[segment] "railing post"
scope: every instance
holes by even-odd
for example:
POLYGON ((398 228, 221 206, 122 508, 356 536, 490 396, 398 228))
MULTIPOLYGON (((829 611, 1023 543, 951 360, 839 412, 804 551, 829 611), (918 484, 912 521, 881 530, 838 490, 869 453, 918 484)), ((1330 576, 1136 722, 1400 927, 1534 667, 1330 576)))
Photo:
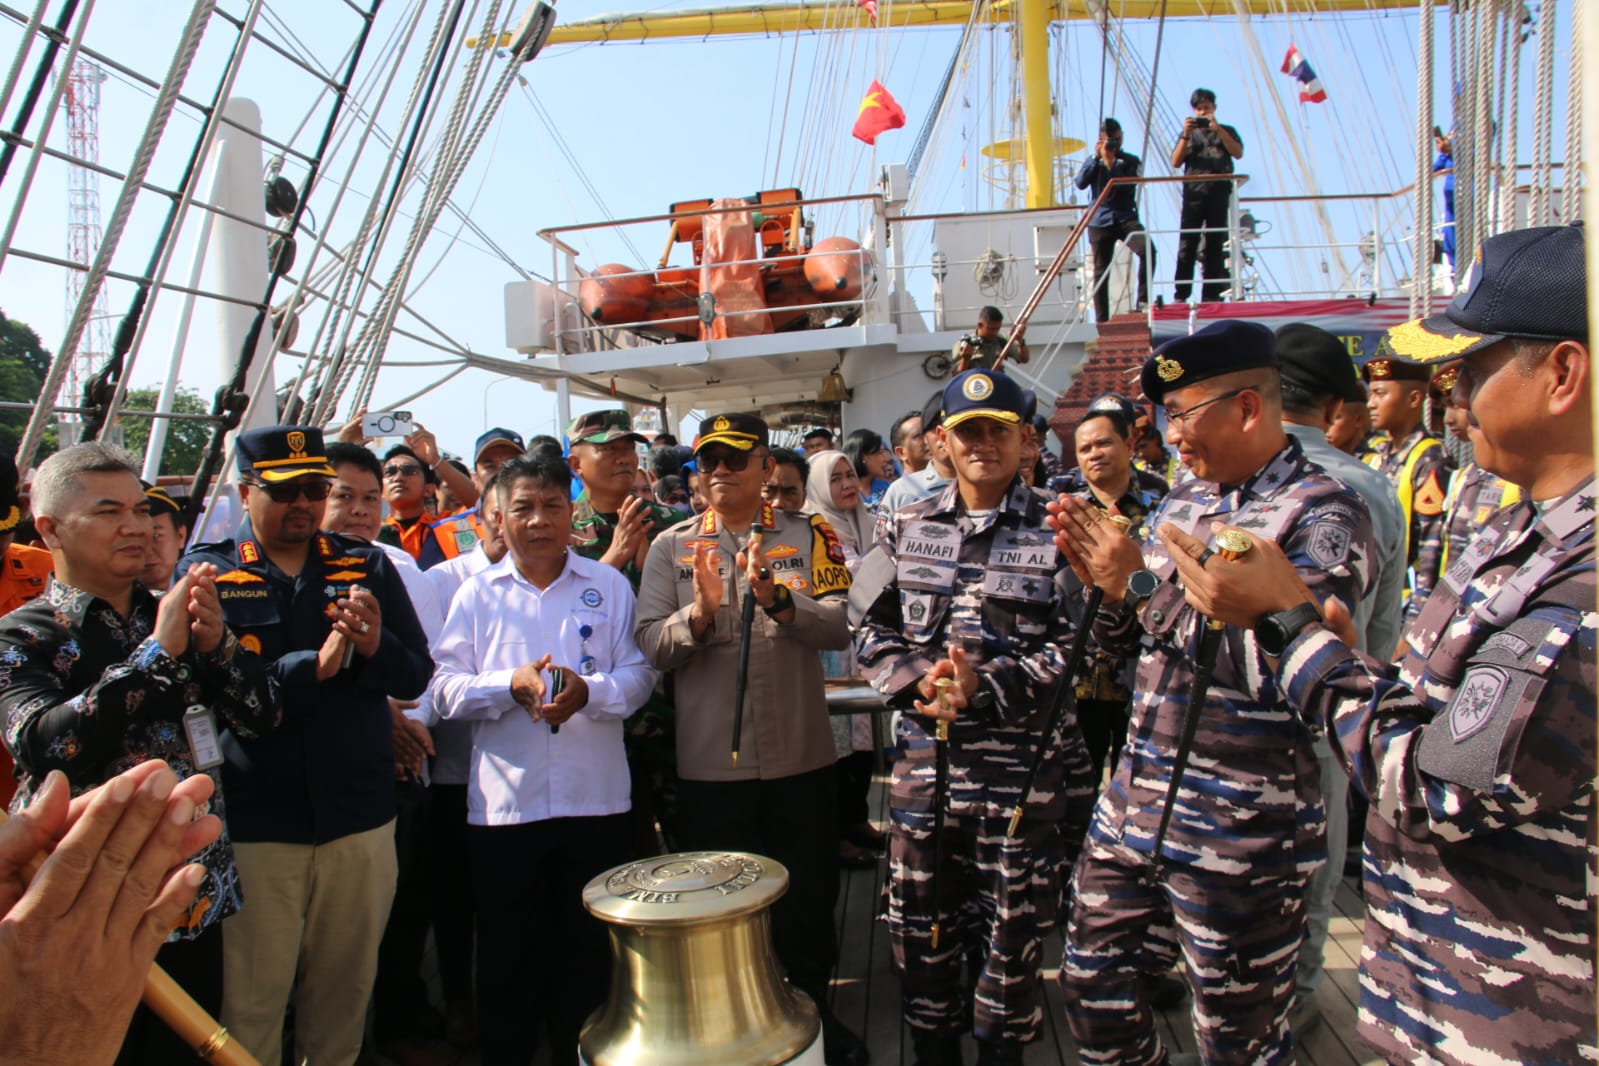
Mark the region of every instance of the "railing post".
POLYGON ((1242 300, 1242 273, 1243 257, 1239 237, 1239 215, 1238 188, 1236 179, 1228 178, 1229 197, 1228 220, 1229 254, 1229 268, 1231 284, 1231 297, 1234 302, 1242 300))

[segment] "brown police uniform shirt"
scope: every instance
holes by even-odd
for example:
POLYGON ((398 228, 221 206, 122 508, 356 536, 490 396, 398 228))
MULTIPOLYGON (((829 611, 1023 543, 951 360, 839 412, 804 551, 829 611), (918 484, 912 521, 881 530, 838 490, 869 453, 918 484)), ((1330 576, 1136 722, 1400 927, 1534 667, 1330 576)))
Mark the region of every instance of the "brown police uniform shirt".
POLYGON ((783 778, 831 766, 836 756, 828 721, 819 651, 843 649, 850 644, 846 610, 850 577, 838 539, 823 517, 764 507, 758 520, 767 527, 762 546, 776 579, 790 589, 796 612, 793 623, 781 625, 759 608, 754 613, 738 766, 731 765, 732 712, 740 641, 740 607, 748 583, 734 565, 735 553, 743 548, 748 535, 730 533, 711 510, 657 535, 648 553, 638 597, 636 639, 646 658, 659 670, 676 670, 677 754, 679 775, 688 780, 715 781, 783 778), (722 605, 703 640, 695 641, 688 621, 693 603, 693 553, 696 542, 709 542, 719 549, 718 565, 725 582, 722 605))

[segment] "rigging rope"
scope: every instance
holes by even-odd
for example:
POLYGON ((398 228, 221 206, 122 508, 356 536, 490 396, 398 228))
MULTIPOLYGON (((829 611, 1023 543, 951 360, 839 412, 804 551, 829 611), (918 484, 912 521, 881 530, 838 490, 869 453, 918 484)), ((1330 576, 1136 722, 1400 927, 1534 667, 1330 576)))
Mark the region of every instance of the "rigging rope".
POLYGON ((1158 83, 1158 73, 1162 50, 1164 32, 1168 7, 1167 0, 1162 0, 1157 26, 1154 55, 1143 123, 1144 133, 1140 154, 1141 160, 1147 157, 1151 133, 1151 126, 1158 83))
POLYGON ((1436 16, 1430 4, 1424 4, 1419 12, 1415 142, 1416 152, 1414 249, 1409 310, 1410 318, 1419 318, 1430 309, 1433 244, 1432 213, 1432 169, 1433 85, 1434 29, 1436 16))
POLYGON ((1582 76, 1583 4, 1572 3, 1569 57, 1566 140, 1562 177, 1563 196, 1561 221, 1568 224, 1581 216, 1582 166, 1582 76))
POLYGON ((1549 225, 1552 215, 1552 203, 1550 166, 1551 162, 1552 94, 1554 66, 1555 0, 1541 0, 1538 27, 1539 44, 1537 68, 1535 76, 1534 136, 1528 222, 1532 226, 1549 225))
MULTIPOLYGON (((28 469, 55 407, 55 399, 94 308, 94 296, 104 281, 187 74, 194 59, 209 18, 211 4, 206 0, 196 0, 120 193, 108 219, 98 251, 85 276, 80 298, 41 388, 41 394, 17 447, 16 458, 19 469, 28 469)), ((70 72, 84 25, 88 20, 91 5, 86 7, 62 72, 63 83, 70 72)), ((26 199, 27 181, 17 200, 19 212, 26 199)), ((9 249, 12 234, 8 231, 3 244, 9 249)), ((37 151, 30 161, 30 169, 40 156, 37 151)), ((38 143, 41 147, 47 138, 41 132, 38 143)))

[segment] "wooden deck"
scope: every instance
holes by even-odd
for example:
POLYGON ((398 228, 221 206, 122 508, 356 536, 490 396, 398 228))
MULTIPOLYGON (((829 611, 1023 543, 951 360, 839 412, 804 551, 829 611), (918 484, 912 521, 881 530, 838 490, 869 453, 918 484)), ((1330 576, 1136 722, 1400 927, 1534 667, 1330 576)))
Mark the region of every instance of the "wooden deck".
MULTIPOLYGON (((881 859, 876 870, 844 871, 837 916, 841 954, 834 981, 832 1006, 836 1014, 868 1042, 872 1066, 905 1066, 911 1062, 910 1042, 899 1017, 899 981, 892 969, 886 926, 877 920, 887 863, 881 859)), ((1353 879, 1345 879, 1338 889, 1326 952, 1326 977, 1317 993, 1324 1020, 1295 1048, 1300 1066, 1351 1066, 1382 1062, 1356 1039, 1357 971, 1362 932, 1363 904, 1353 879)), ((1076 1064, 1078 1059, 1066 1022, 1057 979, 1062 952, 1059 932, 1046 947, 1048 1009, 1043 1038, 1028 1049, 1027 1066, 1076 1064)), ((1159 1017, 1161 1036, 1172 1051, 1191 1051, 1195 1048, 1188 1007, 1188 1001, 1159 1017)), ((885 780, 875 779, 871 796, 871 818, 881 826, 887 823, 885 780)), ((427 964, 435 999, 439 998, 431 944, 427 964)), ((459 1066, 475 1066, 479 1057, 470 1053, 459 1058, 459 1066)), ((533 1066, 548 1064, 548 1050, 541 1047, 533 1066)), ((373 1055, 364 1062, 388 1063, 381 1056, 373 1055)), ((975 1048, 967 1047, 967 1062, 975 1060, 975 1048)))
MULTIPOLYGON (((903 1066, 911 1062, 910 1039, 899 1019, 899 982, 891 967, 886 925, 876 920, 887 863, 881 860, 876 871, 844 871, 838 914, 840 959, 835 979, 833 1009, 842 1020, 862 1035, 870 1047, 872 1066, 903 1066)), ((1357 971, 1362 934, 1363 904, 1353 879, 1345 879, 1337 891, 1326 952, 1326 976, 1316 995, 1324 1020, 1295 1048, 1300 1066, 1347 1066, 1382 1062, 1355 1037, 1358 996, 1357 971)), ((1048 1009, 1043 1038, 1028 1049, 1027 1066, 1077 1064, 1076 1049, 1066 1024, 1057 975, 1062 953, 1060 933, 1055 934, 1045 949, 1048 1009)), ((1161 1036, 1172 1051, 1196 1050, 1189 1014, 1190 1000, 1159 1017, 1161 1036)), ((880 824, 886 824, 883 782, 874 782, 872 818, 880 824)), ((968 1045, 967 1062, 975 1059, 975 1049, 968 1045)))

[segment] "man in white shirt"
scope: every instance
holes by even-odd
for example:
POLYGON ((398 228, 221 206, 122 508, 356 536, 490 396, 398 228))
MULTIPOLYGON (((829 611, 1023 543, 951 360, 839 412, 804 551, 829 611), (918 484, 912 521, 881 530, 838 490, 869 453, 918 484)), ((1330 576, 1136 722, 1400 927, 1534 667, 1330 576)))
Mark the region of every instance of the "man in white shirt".
POLYGON ((621 572, 571 552, 571 472, 561 460, 525 455, 503 465, 496 488, 508 557, 467 580, 455 596, 434 653, 439 678, 430 693, 442 718, 473 722, 473 745, 468 794, 468 830, 480 930, 477 972, 483 1066, 528 1066, 541 1019, 552 1046, 551 1063, 572 1066, 581 1024, 606 994, 609 960, 605 930, 582 910, 580 893, 587 880, 628 858, 630 793, 622 721, 645 701, 657 678, 634 642, 634 595, 621 572))
POLYGON ((886 490, 875 510, 882 519, 910 504, 937 494, 954 478, 954 469, 948 450, 936 431, 941 424, 943 395, 941 390, 931 396, 919 415, 927 461, 925 466, 898 479, 886 490))

